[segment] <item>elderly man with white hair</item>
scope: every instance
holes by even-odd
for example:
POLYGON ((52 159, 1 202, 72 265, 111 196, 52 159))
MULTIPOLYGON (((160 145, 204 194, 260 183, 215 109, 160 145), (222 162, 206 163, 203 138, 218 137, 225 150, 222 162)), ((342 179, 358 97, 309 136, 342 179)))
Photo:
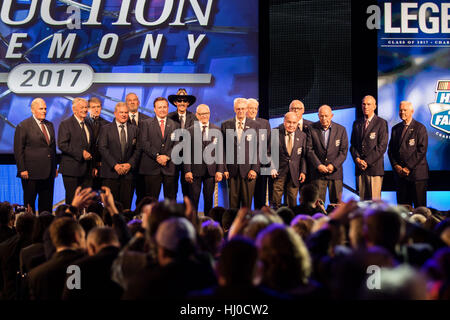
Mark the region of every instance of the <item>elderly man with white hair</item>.
POLYGON ((244 207, 251 208, 252 204, 252 200, 255 188, 256 179, 259 172, 258 145, 257 132, 259 127, 256 121, 247 118, 248 104, 248 100, 243 98, 236 98, 234 101, 234 110, 236 115, 234 118, 224 121, 221 126, 223 136, 226 155, 226 169, 225 176, 229 181, 229 204, 230 208, 235 208, 244 207))
POLYGON ((394 173, 397 184, 397 200, 398 204, 414 205, 414 207, 426 206, 427 200, 426 195, 428 175, 428 165, 426 157, 428 142, 428 136, 425 126, 412 118, 414 111, 412 103, 408 101, 401 101, 399 108, 399 116, 403 120, 392 128, 391 138, 389 143, 388 154, 394 173))
POLYGON ((343 187, 343 170, 342 165, 347 156, 348 148, 348 137, 345 127, 332 121, 333 114, 330 106, 326 105, 322 105, 319 109, 319 121, 314 123, 308 130, 308 151, 307 155, 308 159, 308 172, 312 183, 318 187, 319 191, 319 198, 325 201, 326 192, 328 188, 330 203, 338 203, 341 199, 343 187))
POLYGON ((313 122, 302 118, 305 110, 304 103, 301 101, 296 99, 292 101, 291 102, 289 106, 289 112, 295 112, 298 118, 298 127, 300 131, 306 132, 308 129, 313 123, 313 122))

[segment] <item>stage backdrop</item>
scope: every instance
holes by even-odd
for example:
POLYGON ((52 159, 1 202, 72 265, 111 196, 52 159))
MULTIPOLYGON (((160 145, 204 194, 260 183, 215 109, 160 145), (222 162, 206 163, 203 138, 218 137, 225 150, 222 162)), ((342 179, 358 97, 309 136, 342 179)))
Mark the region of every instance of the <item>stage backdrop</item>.
MULTIPOLYGON (((199 103, 205 103, 211 107, 211 121, 217 124, 233 116, 233 99, 241 96, 258 98, 258 0, 135 0, 80 0, 76 1, 62 0, 6 0, 1 2, 0 40, 0 153, 12 153, 15 127, 18 123, 31 115, 30 103, 34 97, 43 97, 47 104, 47 119, 53 122, 57 131, 60 121, 71 115, 71 100, 78 96, 88 98, 97 95, 103 102, 102 116, 112 121, 114 105, 119 101, 124 101, 127 92, 136 92, 141 102, 141 111, 153 117, 153 100, 157 97, 175 94, 178 88, 183 88, 198 98, 196 104, 190 107, 193 112, 199 103)), ((170 106, 169 111, 174 111, 176 107, 170 106)), ((55 194, 56 202, 61 199, 55 194)))

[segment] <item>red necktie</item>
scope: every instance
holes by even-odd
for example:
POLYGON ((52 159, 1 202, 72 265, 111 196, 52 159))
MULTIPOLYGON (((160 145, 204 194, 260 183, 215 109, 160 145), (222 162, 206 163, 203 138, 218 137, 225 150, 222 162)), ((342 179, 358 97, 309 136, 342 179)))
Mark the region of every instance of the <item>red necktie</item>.
POLYGON ((46 141, 48 145, 50 144, 50 140, 45 126, 42 120, 41 122, 41 129, 45 137, 46 141))
POLYGON ((160 127, 162 136, 164 139, 164 128, 165 130, 164 125, 164 120, 160 120, 160 127))

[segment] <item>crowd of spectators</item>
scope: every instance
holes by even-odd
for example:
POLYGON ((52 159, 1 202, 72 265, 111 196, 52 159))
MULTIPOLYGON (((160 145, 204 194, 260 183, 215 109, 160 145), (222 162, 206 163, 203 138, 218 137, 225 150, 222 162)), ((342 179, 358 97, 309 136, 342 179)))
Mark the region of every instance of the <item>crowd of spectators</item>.
POLYGON ((78 188, 72 203, 58 206, 54 212, 33 213, 30 209, 4 202, 0 203, 0 300, 177 299, 215 301, 226 299, 272 301, 306 299, 365 299, 450 300, 450 220, 448 213, 422 207, 416 209, 393 205, 380 201, 359 202, 352 200, 326 209, 318 197, 318 189, 311 185, 304 185, 300 205, 294 208, 282 207, 275 211, 267 206, 255 212, 247 208, 231 209, 216 207, 206 214, 197 213, 188 198, 182 204, 166 200, 161 202, 149 197, 142 199, 135 211, 123 210, 106 186, 101 193, 78 188))

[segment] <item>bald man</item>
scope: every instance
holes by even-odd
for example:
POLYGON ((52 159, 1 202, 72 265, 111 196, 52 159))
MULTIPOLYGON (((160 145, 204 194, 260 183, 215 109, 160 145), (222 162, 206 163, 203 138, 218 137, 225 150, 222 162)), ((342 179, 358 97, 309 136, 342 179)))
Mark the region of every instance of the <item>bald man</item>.
POLYGON ((331 107, 327 105, 324 105, 319 108, 319 121, 314 123, 308 130, 308 173, 311 179, 311 183, 315 184, 319 190, 319 196, 321 200, 325 201, 326 192, 328 188, 330 203, 339 203, 341 199, 343 187, 343 170, 342 165, 347 156, 348 148, 348 138, 346 128, 332 121, 333 115, 331 107))
POLYGON ((290 103, 289 110, 291 112, 297 113, 296 114, 298 118, 298 127, 300 131, 306 132, 308 129, 313 123, 314 122, 304 119, 303 120, 303 116, 305 109, 303 102, 299 100, 294 100, 290 103))
POLYGON ((355 173, 357 180, 359 190, 360 200, 372 200, 381 198, 381 191, 384 172, 384 153, 386 152, 388 141, 388 130, 387 121, 377 116, 375 112, 377 105, 374 97, 367 95, 362 100, 362 112, 364 117, 355 121, 352 128, 350 152, 355 163, 355 173))
POLYGON ((47 111, 47 107, 45 101, 40 98, 36 98, 31 103, 31 110, 32 116, 26 119, 17 125, 14 137, 14 152, 17 168, 17 176, 21 178, 24 196, 24 206, 30 205, 34 212, 36 198, 38 195, 38 212, 48 211, 52 213, 54 180, 57 175, 56 164, 56 154, 55 131, 52 123, 45 119, 47 111))
POLYGON ((307 135, 298 128, 298 118, 295 112, 289 112, 285 114, 283 126, 279 133, 279 164, 277 169, 274 163, 272 165, 271 175, 273 180, 273 192, 271 202, 272 206, 278 209, 281 205, 282 194, 286 191, 287 196, 287 205, 292 208, 297 205, 297 196, 300 183, 303 183, 306 177, 306 164, 305 157, 306 151, 307 135))
POLYGON ((186 155, 190 160, 184 162, 184 170, 185 174, 183 178, 187 182, 189 195, 197 211, 201 191, 203 183, 204 214, 208 215, 213 205, 213 197, 215 182, 220 182, 223 178, 224 169, 223 144, 220 128, 210 122, 210 108, 205 104, 201 104, 197 107, 195 115, 197 119, 192 126, 187 129, 189 131, 191 139, 191 153, 186 155), (204 150, 211 144, 218 149, 209 152, 204 150), (207 161, 206 155, 211 155, 211 161, 207 161), (195 156, 196 151, 202 153, 195 156), (220 152, 219 148, 223 150, 220 152), (200 148, 196 147, 203 146, 200 148))
POLYGON ((392 128, 391 138, 389 143, 388 154, 394 173, 397 184, 397 200, 398 204, 414 205, 414 207, 426 206, 427 200, 426 196, 428 175, 428 165, 426 157, 428 142, 428 138, 427 131, 424 125, 413 119, 414 108, 411 102, 407 101, 401 101, 399 108, 399 116, 403 120, 392 128))

